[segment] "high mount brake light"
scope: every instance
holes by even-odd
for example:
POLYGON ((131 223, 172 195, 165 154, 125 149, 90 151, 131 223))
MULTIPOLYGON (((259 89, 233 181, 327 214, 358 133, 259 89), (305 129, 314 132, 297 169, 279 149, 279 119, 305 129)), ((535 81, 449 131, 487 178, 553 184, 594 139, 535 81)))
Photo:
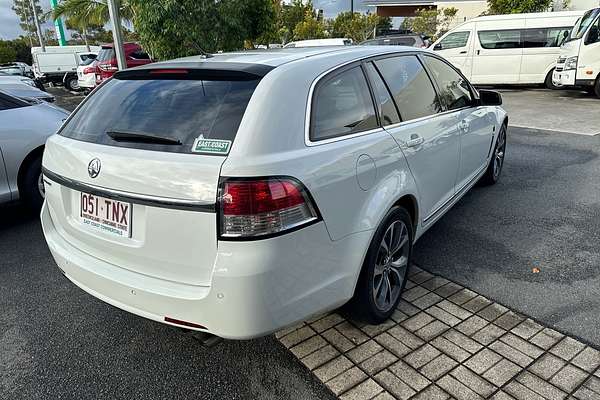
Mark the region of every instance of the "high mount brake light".
POLYGON ((310 224, 319 218, 316 208, 307 191, 301 183, 293 178, 283 177, 243 179, 230 178, 224 181, 221 186, 220 209, 220 233, 222 239, 246 239, 257 238, 279 234, 310 224))

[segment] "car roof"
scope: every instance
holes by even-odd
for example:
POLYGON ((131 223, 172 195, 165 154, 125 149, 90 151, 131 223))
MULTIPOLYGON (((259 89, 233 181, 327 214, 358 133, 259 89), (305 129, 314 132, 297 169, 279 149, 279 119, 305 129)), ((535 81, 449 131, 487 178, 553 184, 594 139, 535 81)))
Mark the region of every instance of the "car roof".
POLYGON ((405 46, 396 46, 392 49, 387 46, 373 46, 369 47, 361 46, 325 46, 321 47, 286 48, 278 49, 253 50, 238 52, 215 54, 211 57, 199 56, 194 56, 150 64, 141 68, 152 68, 179 67, 183 64, 204 64, 205 69, 211 63, 257 64, 275 67, 292 62, 297 61, 308 60, 313 57, 330 55, 350 61, 359 58, 364 58, 383 53, 414 52, 416 48, 405 46))

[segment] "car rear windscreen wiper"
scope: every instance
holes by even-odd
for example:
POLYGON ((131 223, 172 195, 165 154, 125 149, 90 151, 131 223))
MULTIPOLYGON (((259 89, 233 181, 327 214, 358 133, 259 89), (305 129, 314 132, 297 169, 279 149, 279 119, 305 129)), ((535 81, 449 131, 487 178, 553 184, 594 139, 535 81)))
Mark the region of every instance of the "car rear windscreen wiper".
POLYGON ((154 144, 173 145, 181 145, 182 143, 180 140, 173 138, 150 133, 143 132, 125 131, 107 131, 106 134, 116 141, 125 142, 137 142, 154 144))

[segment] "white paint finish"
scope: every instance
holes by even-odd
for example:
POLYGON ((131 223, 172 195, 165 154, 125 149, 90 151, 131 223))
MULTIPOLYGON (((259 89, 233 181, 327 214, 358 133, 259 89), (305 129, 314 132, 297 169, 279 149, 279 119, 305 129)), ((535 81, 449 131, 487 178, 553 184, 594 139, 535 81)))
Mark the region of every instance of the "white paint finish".
POLYGON ((460 146, 460 165, 457 177, 456 189, 459 190, 472 180, 475 172, 478 171, 487 164, 489 154, 496 131, 499 127, 496 124, 496 116, 493 110, 486 107, 479 107, 477 108, 467 108, 457 112, 457 118, 459 122, 460 146), (486 148, 489 151, 481 151, 486 148))
POLYGON ((438 43, 451 33, 471 30, 472 34, 466 48, 441 50, 435 52, 446 58, 462 71, 473 84, 537 84, 544 83, 546 76, 554 67, 560 52, 559 47, 543 48, 486 49, 481 46, 478 33, 482 31, 535 28, 540 27, 571 27, 584 12, 562 12, 506 15, 478 17, 456 27, 447 33, 432 45, 431 50, 438 43), (467 51, 466 55, 459 53, 463 51, 467 51))
POLYGON ((4 169, 7 185, 3 185, 4 180, 0 171, 0 201, 19 198, 17 182, 19 170, 28 154, 44 145, 46 139, 57 131, 68 114, 66 111, 43 102, 39 104, 5 110, 0 110, 0 145, 5 163, 0 169, 4 169))
MULTIPOLYGON (((324 220, 274 238, 252 241, 217 241, 217 215, 134 205, 133 238, 119 240, 83 230, 74 217, 76 192, 55 184, 50 189, 42 216, 45 235, 58 265, 73 282, 95 296, 125 310, 162 322, 166 316, 203 325, 210 332, 227 338, 248 338, 262 335, 342 304, 352 297, 370 240, 388 210, 404 195, 414 198, 419 209, 416 238, 426 230, 421 220, 427 213, 448 202, 437 218, 460 196, 453 198, 459 168, 460 139, 457 112, 448 113, 362 134, 320 142, 306 142, 306 124, 312 86, 324 72, 371 55, 407 51, 401 48, 338 50, 316 54, 280 65, 264 77, 251 99, 228 157, 216 157, 146 151, 95 145, 55 136, 49 143, 44 166, 56 173, 80 182, 132 193, 215 203, 219 177, 291 176, 304 183, 324 220), (94 157, 101 158, 103 166, 100 176, 92 180, 87 173, 87 164, 94 157), (412 133, 423 137, 423 143, 417 147, 401 149, 412 133)), ((478 141, 474 140, 468 151, 474 158, 478 141)), ((480 149, 484 159, 489 149, 487 144, 480 149)))
POLYGON ((456 179, 459 167, 460 141, 456 113, 444 113, 430 118, 426 118, 386 128, 394 138, 403 151, 413 176, 415 180, 419 195, 419 213, 423 219, 427 217, 454 195, 456 179), (422 144, 412 147, 407 146, 408 141, 423 138, 422 144))

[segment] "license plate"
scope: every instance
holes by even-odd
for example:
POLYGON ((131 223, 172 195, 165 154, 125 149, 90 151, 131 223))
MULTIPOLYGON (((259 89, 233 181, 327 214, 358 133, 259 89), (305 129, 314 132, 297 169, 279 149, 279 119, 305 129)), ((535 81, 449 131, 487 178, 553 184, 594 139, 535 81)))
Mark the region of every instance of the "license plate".
POLYGON ((81 192, 79 208, 80 208, 80 220, 82 224, 96 230, 115 236, 130 238, 131 232, 132 204, 81 192))

